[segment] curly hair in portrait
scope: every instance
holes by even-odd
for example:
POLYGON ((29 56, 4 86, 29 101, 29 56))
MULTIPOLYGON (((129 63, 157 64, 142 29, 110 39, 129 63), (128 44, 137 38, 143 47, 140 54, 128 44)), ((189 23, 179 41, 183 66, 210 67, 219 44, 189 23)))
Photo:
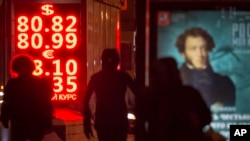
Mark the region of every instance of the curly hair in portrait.
POLYGON ((185 42, 187 38, 188 37, 190 36, 195 37, 201 37, 206 40, 207 45, 207 49, 208 51, 212 51, 212 49, 213 49, 215 45, 214 41, 212 37, 207 31, 202 28, 198 27, 192 27, 194 28, 190 28, 186 30, 180 35, 178 37, 176 41, 176 46, 179 52, 184 52, 185 48, 185 42))

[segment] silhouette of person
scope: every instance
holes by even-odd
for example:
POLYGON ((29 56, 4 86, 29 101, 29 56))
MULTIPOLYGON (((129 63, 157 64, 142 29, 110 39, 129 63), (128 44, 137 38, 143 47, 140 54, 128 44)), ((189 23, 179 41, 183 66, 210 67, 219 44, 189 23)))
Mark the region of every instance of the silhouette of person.
POLYGON ((88 84, 85 97, 84 104, 84 113, 83 111, 84 119, 84 131, 87 138, 90 138, 91 135, 93 135, 90 125, 91 114, 89 105, 89 101, 92 94, 95 93, 96 97, 96 110, 95 114, 94 125, 99 141, 126 141, 127 137, 128 127, 129 126, 127 116, 128 111, 127 110, 125 99, 126 88, 129 87, 134 94, 136 94, 136 89, 135 84, 131 77, 126 73, 117 69, 119 62, 119 57, 118 52, 114 49, 104 49, 101 57, 102 63, 102 70, 101 70, 93 75, 92 76, 88 84))
POLYGON ((211 122, 211 113, 200 93, 195 89, 189 86, 184 86, 182 83, 176 61, 172 58, 163 58, 156 61, 153 65, 150 72, 150 86, 147 93, 147 107, 148 111, 147 115, 148 125, 148 141, 153 141, 151 140, 160 141, 183 141, 181 140, 190 141, 205 141, 206 139, 203 133, 203 127, 211 122))
POLYGON ((208 106, 214 106, 218 107, 225 106, 235 106, 235 94, 236 92, 235 87, 232 81, 228 76, 222 75, 213 71, 212 67, 209 61, 209 53, 214 47, 214 41, 211 35, 205 30, 199 27, 194 27, 184 31, 181 35, 179 35, 176 41, 176 46, 178 50, 185 60, 185 63, 181 66, 180 70, 183 83, 191 86, 197 89, 202 95, 208 106))
POLYGON ((25 141, 28 139, 32 141, 42 141, 44 135, 52 128, 52 124, 53 110, 51 102, 51 98, 53 90, 49 82, 45 79, 33 76, 32 73, 35 68, 35 66, 31 57, 25 54, 21 54, 12 58, 11 67, 11 72, 16 74, 16 78, 10 78, 5 86, 0 118, 4 127, 7 128, 9 127, 9 122, 10 120, 11 140, 14 141, 25 141))

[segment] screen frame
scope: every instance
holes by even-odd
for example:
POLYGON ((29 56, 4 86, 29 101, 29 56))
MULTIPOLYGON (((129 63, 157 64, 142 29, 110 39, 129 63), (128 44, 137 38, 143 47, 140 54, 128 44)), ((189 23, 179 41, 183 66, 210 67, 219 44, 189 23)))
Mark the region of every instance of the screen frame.
MULTIPOLYGON (((173 2, 169 1, 167 2, 151 2, 150 5, 150 23, 149 28, 150 30, 149 35, 146 35, 148 33, 145 33, 145 37, 146 36, 150 36, 149 50, 148 54, 150 58, 148 64, 149 62, 149 67, 158 59, 157 49, 158 47, 157 40, 158 42, 157 31, 158 30, 157 23, 157 16, 158 12, 163 11, 189 11, 210 10, 214 10, 223 8, 236 7, 237 10, 248 11, 250 12, 250 8, 248 6, 250 3, 250 1, 240 1, 242 2, 230 1, 209 2, 185 1, 181 1, 173 2)), ((218 123, 222 122, 223 123, 231 123, 226 120, 219 119, 223 121, 218 121, 218 123)), ((218 128, 218 131, 223 132, 224 129, 222 129, 218 128)), ((216 119, 209 124, 211 124, 212 122, 217 123, 216 119)), ((212 113, 214 119, 214 114, 216 114, 217 113, 212 113)), ((147 29, 147 25, 145 25, 145 29, 147 29)), ((144 68, 145 72, 148 68, 144 68)), ((152 77, 149 75, 152 73, 149 73, 148 77, 152 77)), ((235 121, 239 123, 242 121, 235 121)), ((246 121, 249 122, 249 121, 250 120, 246 121)), ((146 51, 145 54, 147 53, 146 51)))
POLYGON ((178 11, 178 10, 182 11, 186 11, 193 10, 191 11, 208 10, 214 10, 222 8, 228 8, 231 6, 236 7, 237 11, 238 10, 250 11, 250 8, 247 6, 250 5, 250 1, 232 1, 228 0, 230 1, 215 1, 217 2, 207 1, 178 1, 158 2, 151 2, 150 5, 150 34, 149 32, 150 38, 150 45, 149 58, 150 56, 149 66, 155 61, 157 60, 157 13, 160 11, 178 11))

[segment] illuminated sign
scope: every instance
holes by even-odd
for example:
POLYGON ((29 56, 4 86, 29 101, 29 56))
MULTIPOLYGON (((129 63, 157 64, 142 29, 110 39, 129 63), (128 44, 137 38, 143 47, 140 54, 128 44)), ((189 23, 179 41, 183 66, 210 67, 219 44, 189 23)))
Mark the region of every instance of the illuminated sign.
POLYGON ((22 53, 22 52, 30 54, 34 58, 34 62, 36 66, 36 68, 33 74, 39 76, 50 77, 53 81, 54 96, 53 96, 52 100, 76 100, 79 87, 79 73, 82 71, 80 66, 80 59, 83 54, 81 54, 80 37, 79 39, 80 31, 80 4, 46 4, 37 3, 33 4, 28 4, 24 6, 22 4, 18 4, 14 5, 15 10, 14 15, 15 13, 15 38, 15 53, 22 53))

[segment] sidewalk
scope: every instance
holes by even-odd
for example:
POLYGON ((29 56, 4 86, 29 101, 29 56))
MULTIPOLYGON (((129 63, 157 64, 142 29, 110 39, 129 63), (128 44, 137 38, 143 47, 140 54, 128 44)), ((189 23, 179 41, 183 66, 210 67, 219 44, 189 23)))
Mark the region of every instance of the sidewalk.
MULTIPOLYGON (((83 132, 83 127, 82 122, 83 118, 81 114, 81 113, 78 112, 70 109, 56 109, 55 111, 55 115, 56 119, 53 120, 53 124, 54 132, 50 133, 51 134, 46 135, 43 141, 88 141, 83 132)), ((2 127, 2 124, 0 124, 0 141, 9 141, 9 130, 2 127)), ((134 141, 134 135, 130 134, 128 136, 128 140, 126 141, 134 141)), ((90 141, 98 141, 97 137, 93 137, 90 141)))

